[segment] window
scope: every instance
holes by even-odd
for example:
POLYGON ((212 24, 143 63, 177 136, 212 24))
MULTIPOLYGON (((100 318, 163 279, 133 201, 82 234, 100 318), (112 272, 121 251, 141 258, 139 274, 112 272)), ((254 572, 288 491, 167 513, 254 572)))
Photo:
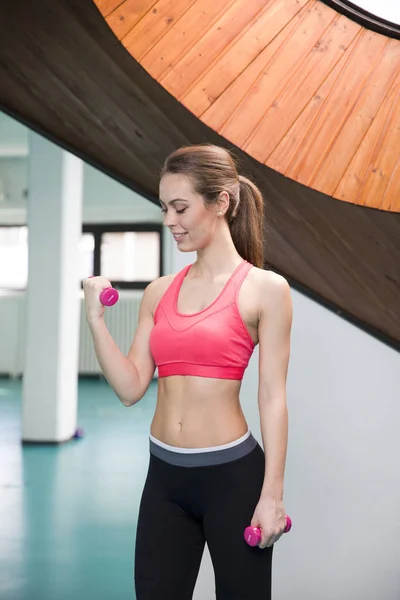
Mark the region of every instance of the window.
MULTIPOLYGON (((102 275, 111 281, 113 285, 120 288, 143 289, 153 280, 162 274, 162 226, 157 224, 126 224, 116 225, 84 225, 79 247, 79 277, 81 281, 91 275, 102 275)), ((28 226, 0 226, 0 289, 25 290, 28 283, 28 226)))
POLYGON ((353 4, 377 17, 384 19, 392 23, 400 24, 400 5, 398 0, 379 0, 379 2, 376 0, 351 0, 353 4))
POLYGON ((83 229, 84 234, 93 236, 94 243, 93 254, 93 268, 91 274, 103 276, 110 280, 115 287, 137 289, 144 289, 149 283, 162 274, 162 225, 153 224, 115 225, 85 225, 83 229))
POLYGON ((345 15, 369 29, 390 37, 400 39, 400 5, 399 0, 321 0, 339 12, 345 15))
POLYGON ((28 228, 25 226, 0 226, 0 288, 7 289, 21 290, 26 288, 28 279, 28 228))
POLYGON ((160 237, 158 232, 131 232, 124 232, 104 233, 102 236, 100 265, 101 263, 101 274, 108 279, 127 282, 132 281, 145 281, 152 280, 159 276, 160 272, 160 237))
POLYGON ((86 279, 93 274, 94 270, 94 256, 95 244, 94 235, 91 233, 83 233, 80 240, 79 249, 80 258, 79 263, 80 272, 79 276, 80 280, 86 279))

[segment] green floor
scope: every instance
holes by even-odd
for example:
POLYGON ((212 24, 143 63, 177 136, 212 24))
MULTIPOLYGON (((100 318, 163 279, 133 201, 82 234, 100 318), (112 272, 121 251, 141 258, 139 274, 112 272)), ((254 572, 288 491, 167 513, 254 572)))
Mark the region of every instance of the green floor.
POLYGON ((0 600, 103 600, 133 600, 133 559, 137 513, 148 464, 148 434, 156 400, 156 382, 152 383, 146 396, 134 407, 126 408, 118 401, 104 380, 80 380, 78 425, 85 429, 85 438, 58 446, 20 446, 20 415, 22 382, 1 378, 0 383, 0 600))

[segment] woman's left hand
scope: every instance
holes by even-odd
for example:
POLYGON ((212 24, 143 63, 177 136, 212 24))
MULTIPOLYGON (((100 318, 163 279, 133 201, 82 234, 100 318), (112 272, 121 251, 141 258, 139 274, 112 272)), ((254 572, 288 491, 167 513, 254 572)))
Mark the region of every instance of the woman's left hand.
POLYGON ((260 528, 262 536, 258 547, 262 549, 269 547, 276 543, 285 531, 287 523, 286 522, 286 515, 283 502, 268 498, 261 498, 257 505, 251 522, 251 526, 260 528))

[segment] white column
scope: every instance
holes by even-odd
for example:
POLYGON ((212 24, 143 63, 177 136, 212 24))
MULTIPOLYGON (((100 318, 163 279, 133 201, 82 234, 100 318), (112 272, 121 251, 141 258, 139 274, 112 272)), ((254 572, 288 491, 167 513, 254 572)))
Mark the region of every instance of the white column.
POLYGON ((23 387, 22 418, 22 440, 32 442, 60 442, 70 439, 76 431, 77 407, 77 387, 80 307, 79 302, 79 257, 78 248, 81 232, 82 216, 83 165, 81 160, 58 147, 35 133, 31 133, 28 182, 29 189, 28 212, 29 262, 29 277, 26 304, 26 321, 27 325, 23 387))

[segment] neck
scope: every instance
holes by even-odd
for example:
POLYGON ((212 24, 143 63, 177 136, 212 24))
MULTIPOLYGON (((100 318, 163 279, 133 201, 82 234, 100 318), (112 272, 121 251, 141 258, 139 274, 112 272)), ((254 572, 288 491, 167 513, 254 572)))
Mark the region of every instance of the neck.
POLYGON ((197 259, 195 265, 196 271, 211 279, 221 274, 233 272, 238 265, 244 260, 238 253, 234 245, 228 226, 225 222, 219 234, 215 235, 212 241, 208 246, 197 251, 197 259))

